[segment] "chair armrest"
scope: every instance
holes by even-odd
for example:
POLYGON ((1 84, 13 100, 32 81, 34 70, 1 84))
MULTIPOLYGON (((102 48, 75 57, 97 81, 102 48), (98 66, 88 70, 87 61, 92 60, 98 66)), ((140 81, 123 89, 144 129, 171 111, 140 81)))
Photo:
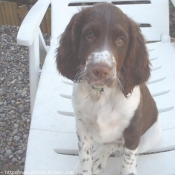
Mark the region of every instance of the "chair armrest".
POLYGON ((171 0, 171 1, 173 4, 175 8, 175 0, 171 0))
POLYGON ((39 0, 31 9, 26 16, 22 23, 17 36, 17 43, 21 45, 29 46, 32 45, 34 39, 36 34, 38 33, 37 31, 42 20, 50 3, 51 3, 51 0, 39 0))

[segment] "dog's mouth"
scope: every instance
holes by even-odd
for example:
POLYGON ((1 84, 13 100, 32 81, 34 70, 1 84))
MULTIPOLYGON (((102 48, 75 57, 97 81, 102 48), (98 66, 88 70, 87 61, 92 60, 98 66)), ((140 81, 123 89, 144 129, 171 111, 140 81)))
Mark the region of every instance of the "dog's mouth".
POLYGON ((109 87, 109 88, 114 86, 116 81, 114 81, 116 80, 111 78, 99 80, 100 79, 92 79, 87 77, 86 81, 87 81, 88 84, 96 88, 100 88, 109 87))

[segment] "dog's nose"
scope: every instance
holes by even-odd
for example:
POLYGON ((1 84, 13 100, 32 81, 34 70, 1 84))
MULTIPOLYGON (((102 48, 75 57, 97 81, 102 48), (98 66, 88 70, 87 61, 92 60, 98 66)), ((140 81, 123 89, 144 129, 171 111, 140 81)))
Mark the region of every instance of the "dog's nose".
POLYGON ((110 68, 106 65, 95 65, 92 70, 93 74, 98 78, 100 79, 104 79, 108 77, 110 74, 110 68))

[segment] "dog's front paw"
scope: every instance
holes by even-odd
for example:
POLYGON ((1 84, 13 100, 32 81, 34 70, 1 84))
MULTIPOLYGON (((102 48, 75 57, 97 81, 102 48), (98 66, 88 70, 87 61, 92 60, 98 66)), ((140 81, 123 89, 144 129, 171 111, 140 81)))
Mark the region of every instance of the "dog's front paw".
POLYGON ((83 169, 83 168, 79 162, 73 172, 73 175, 92 175, 91 171, 87 170, 88 169, 83 169))
POLYGON ((101 171, 103 171, 105 167, 107 162, 107 158, 109 158, 105 155, 100 155, 97 153, 96 155, 94 152, 93 158, 94 162, 93 160, 93 168, 92 172, 93 170, 93 175, 97 175, 101 173, 103 172, 101 171))
POLYGON ((132 168, 133 167, 128 167, 130 168, 123 166, 125 165, 122 165, 120 173, 120 175, 137 175, 137 170, 132 168))
POLYGON ((121 175, 138 175, 134 173, 130 173, 128 174, 129 173, 125 174, 127 173, 123 174, 121 171, 120 174, 121 175))
POLYGON ((80 163, 78 163, 73 172, 73 175, 83 175, 82 167, 81 167, 80 163))

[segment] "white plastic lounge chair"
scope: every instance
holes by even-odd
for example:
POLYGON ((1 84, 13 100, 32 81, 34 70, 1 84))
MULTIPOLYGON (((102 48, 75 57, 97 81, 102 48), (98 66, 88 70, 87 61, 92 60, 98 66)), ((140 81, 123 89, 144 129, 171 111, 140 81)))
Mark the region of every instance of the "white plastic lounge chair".
MULTIPOLYGON (((29 171, 32 174, 50 174, 70 174, 77 162, 78 157, 77 139, 75 132, 75 120, 73 116, 73 111, 71 101, 72 82, 60 76, 56 68, 55 59, 55 50, 58 46, 58 37, 64 30, 72 15, 78 11, 77 5, 73 6, 69 3, 97 2, 92 0, 39 0, 30 11, 23 22, 20 28, 17 39, 19 44, 24 45, 29 47, 30 65, 30 81, 32 118, 27 150, 25 167, 26 175, 29 171), (52 34, 50 47, 46 47, 39 28, 42 19, 50 3, 52 8, 52 18, 51 22, 52 28, 52 34), (39 79, 39 66, 40 52, 43 56, 43 52, 47 53, 42 70, 40 80, 39 79)), ((138 175, 171 175, 175 174, 175 87, 175 49, 174 44, 170 42, 169 29, 169 11, 168 0, 145 0, 143 4, 128 4, 128 1, 122 0, 123 4, 117 5, 119 7, 134 20, 141 24, 150 24, 150 27, 140 27, 147 41, 157 41, 147 45, 152 65, 152 75, 148 82, 148 86, 157 104, 160 113, 159 117, 163 128, 163 135, 161 141, 153 148, 148 152, 152 154, 140 155, 138 162, 138 175)), ((107 166, 103 175, 116 175, 119 171, 119 157, 110 157, 107 166)), ((99 2, 104 2, 104 0, 96 0, 99 2)), ((116 0, 115 3, 120 2, 116 0)), ((175 4, 175 0, 172 2, 175 4)))

